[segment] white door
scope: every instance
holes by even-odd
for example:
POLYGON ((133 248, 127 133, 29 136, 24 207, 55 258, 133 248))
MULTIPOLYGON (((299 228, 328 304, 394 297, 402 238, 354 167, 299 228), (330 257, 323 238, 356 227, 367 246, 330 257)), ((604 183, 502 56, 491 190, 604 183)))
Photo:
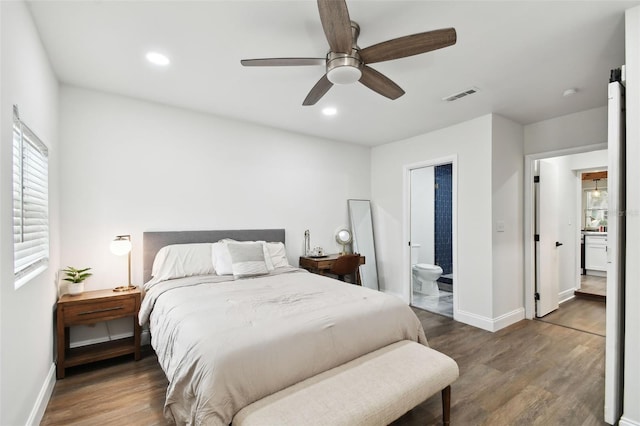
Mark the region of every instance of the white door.
POLYGON ((624 236, 625 222, 623 213, 626 209, 625 200, 625 166, 624 117, 622 113, 622 108, 624 100, 623 93, 624 88, 619 82, 609 83, 609 108, 608 116, 609 124, 608 147, 608 212, 607 259, 606 314, 606 345, 605 368, 605 402, 604 407, 605 421, 610 424, 616 424, 620 417, 621 381, 621 337, 622 324, 621 307, 623 302, 621 289, 624 284, 624 276, 622 267, 624 263, 624 236))
POLYGON ((558 251, 561 247, 558 241, 558 215, 557 206, 558 202, 557 185, 558 173, 555 165, 543 160, 539 160, 539 182, 536 186, 536 233, 539 237, 536 243, 536 317, 542 317, 557 309, 559 305, 559 276, 558 251))

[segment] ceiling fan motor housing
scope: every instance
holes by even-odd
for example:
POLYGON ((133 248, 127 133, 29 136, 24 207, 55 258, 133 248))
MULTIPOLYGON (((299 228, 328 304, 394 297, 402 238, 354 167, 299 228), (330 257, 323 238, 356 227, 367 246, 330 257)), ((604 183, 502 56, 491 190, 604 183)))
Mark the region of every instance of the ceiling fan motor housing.
POLYGON ((360 58, 357 50, 353 49, 351 53, 339 53, 331 52, 327 55, 326 70, 327 77, 332 84, 351 84, 359 80, 362 74, 361 70, 363 63, 360 58))

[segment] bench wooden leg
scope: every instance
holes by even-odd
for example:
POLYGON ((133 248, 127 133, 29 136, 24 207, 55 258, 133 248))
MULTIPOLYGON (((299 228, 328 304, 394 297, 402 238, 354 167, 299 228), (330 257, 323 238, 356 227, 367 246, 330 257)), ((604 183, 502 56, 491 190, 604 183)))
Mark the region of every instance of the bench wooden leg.
POLYGON ((443 426, 450 426, 450 408, 451 390, 451 386, 448 386, 441 391, 442 397, 443 420, 443 426))

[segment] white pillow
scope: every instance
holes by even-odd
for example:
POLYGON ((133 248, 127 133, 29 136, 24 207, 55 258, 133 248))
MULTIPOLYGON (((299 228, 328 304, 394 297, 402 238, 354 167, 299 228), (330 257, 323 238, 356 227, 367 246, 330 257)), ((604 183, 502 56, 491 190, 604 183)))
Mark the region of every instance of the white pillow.
POLYGON ((212 258, 212 244, 208 243, 198 243, 196 244, 183 244, 169 245, 164 247, 159 250, 155 257, 152 269, 152 280, 150 281, 155 283, 160 281, 197 275, 216 274, 212 258))
POLYGON ((227 248, 225 240, 218 241, 220 242, 213 243, 212 248, 212 260, 213 260, 216 272, 219 275, 232 275, 233 273, 231 263, 231 258, 227 248))
POLYGON ((232 268, 234 279, 249 277, 268 274, 269 272, 266 259, 269 257, 265 247, 265 242, 225 242, 226 246, 232 261, 232 268))
POLYGON ((285 246, 282 242, 268 242, 266 244, 270 258, 274 268, 285 267, 289 267, 290 265, 287 258, 285 246))
POLYGON ((228 243, 249 244, 259 243, 263 246, 264 258, 268 271, 273 271, 274 267, 265 242, 263 241, 237 241, 230 239, 223 239, 216 243, 213 243, 212 250, 212 255, 214 260, 215 270, 218 275, 233 275, 232 260, 229 252, 227 246, 228 243))

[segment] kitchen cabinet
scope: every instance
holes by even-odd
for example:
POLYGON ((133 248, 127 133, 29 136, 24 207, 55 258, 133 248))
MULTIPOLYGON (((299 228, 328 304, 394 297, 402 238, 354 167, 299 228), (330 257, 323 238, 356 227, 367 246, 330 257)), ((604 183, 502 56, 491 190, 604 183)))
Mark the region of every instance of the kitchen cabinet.
POLYGON ((595 271, 606 272, 607 262, 607 237, 606 233, 601 235, 585 235, 585 269, 588 271, 595 271))

